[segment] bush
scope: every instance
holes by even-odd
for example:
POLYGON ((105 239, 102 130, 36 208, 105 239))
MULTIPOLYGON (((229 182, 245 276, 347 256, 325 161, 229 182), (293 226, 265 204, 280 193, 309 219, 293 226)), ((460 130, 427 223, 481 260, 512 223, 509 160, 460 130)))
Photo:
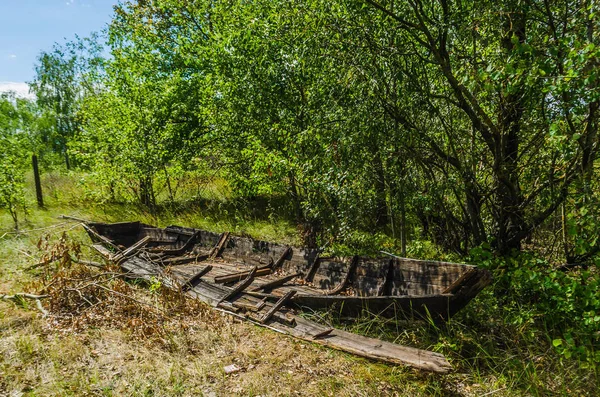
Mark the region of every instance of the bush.
POLYGON ((536 257, 529 253, 523 253, 513 258, 505 259, 495 259, 480 252, 475 252, 481 259, 480 266, 492 268, 495 278, 493 291, 505 322, 531 329, 531 338, 537 338, 545 336, 557 352, 566 358, 578 359, 586 365, 593 366, 600 364, 600 352, 597 348, 600 339, 600 274, 595 266, 592 270, 578 268, 567 271, 562 271, 546 261, 536 257), (544 336, 538 334, 545 331, 544 336))

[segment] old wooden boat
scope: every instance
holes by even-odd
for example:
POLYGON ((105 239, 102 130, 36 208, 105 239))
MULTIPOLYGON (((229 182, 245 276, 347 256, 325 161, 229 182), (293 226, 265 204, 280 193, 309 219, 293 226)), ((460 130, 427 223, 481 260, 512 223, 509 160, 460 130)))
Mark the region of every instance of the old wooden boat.
POLYGON ((118 263, 133 277, 147 278, 159 276, 170 285, 227 312, 290 335, 364 356, 390 362, 401 363, 438 372, 447 372, 450 367, 441 355, 352 334, 315 323, 296 314, 298 309, 335 309, 343 316, 355 316, 365 313, 409 319, 429 317, 435 320, 447 319, 462 308, 490 282, 490 273, 475 266, 392 257, 371 258, 359 256, 349 257, 330 257, 315 249, 287 246, 224 233, 218 233, 178 226, 159 228, 138 222, 106 223, 87 222, 83 224, 94 243, 94 247, 108 259, 118 263))

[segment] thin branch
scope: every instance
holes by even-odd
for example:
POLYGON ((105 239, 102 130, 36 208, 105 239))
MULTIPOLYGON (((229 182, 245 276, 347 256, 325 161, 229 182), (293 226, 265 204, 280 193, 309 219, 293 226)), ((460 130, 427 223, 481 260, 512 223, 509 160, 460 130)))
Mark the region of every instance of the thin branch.
POLYGON ((35 300, 37 309, 42 313, 44 317, 50 313, 44 309, 41 303, 41 299, 49 298, 49 295, 39 295, 27 293, 16 293, 8 296, 7 294, 0 295, 0 299, 5 300, 11 300, 17 303, 19 300, 26 299, 35 300))

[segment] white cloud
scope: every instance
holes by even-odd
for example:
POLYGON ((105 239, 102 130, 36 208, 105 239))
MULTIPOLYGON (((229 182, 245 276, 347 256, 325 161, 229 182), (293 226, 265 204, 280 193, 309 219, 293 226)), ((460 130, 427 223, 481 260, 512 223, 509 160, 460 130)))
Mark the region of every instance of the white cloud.
POLYGON ((8 58, 11 59, 16 59, 17 57, 17 55, 15 54, 12 54, 8 55, 8 58))
POLYGON ((10 91, 14 91, 17 97, 25 98, 30 99, 34 99, 35 95, 29 92, 29 87, 27 83, 21 82, 4 82, 0 81, 0 93, 10 91))

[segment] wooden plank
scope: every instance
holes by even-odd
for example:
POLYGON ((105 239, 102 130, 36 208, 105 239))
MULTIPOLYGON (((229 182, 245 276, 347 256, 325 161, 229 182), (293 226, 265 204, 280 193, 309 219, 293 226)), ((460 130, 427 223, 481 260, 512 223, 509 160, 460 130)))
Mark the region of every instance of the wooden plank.
POLYGON ((466 280, 473 276, 477 273, 476 269, 472 268, 466 272, 464 273, 459 277, 449 286, 441 293, 448 294, 450 294, 455 292, 460 286, 464 284, 466 280))
POLYGON ((453 315, 461 309, 468 303, 484 288, 491 283, 492 279, 491 273, 489 271, 482 269, 477 269, 475 274, 467 280, 453 292, 452 298, 449 311, 449 316, 453 315))
POLYGON ((256 306, 257 309, 260 310, 265 306, 268 298, 266 297, 264 297, 256 306))
POLYGON ((344 279, 342 281, 336 288, 330 291, 326 292, 326 295, 336 295, 340 293, 347 285, 354 273, 358 262, 358 257, 354 256, 356 257, 353 257, 350 263, 349 268, 345 275, 344 279))
POLYGON ((287 257, 292 253, 292 249, 291 247, 287 247, 277 260, 274 262, 273 266, 272 266, 275 270, 280 268, 284 262, 287 257))
POLYGON ((221 236, 218 242, 215 247, 211 250, 209 254, 209 258, 214 258, 218 257, 221 253, 223 249, 224 245, 228 239, 230 234, 229 232, 224 232, 221 236))
POLYGON ((185 252, 192 248, 195 242, 200 234, 200 231, 196 231, 193 235, 189 237, 185 244, 181 247, 176 249, 152 249, 151 252, 155 252, 164 254, 169 255, 180 255, 185 252))
POLYGON ((231 302, 226 301, 222 301, 217 304, 216 307, 230 311, 237 313, 241 310, 241 308, 236 306, 231 302))
POLYGON ((86 224, 82 222, 82 225, 87 232, 101 242, 109 246, 115 250, 115 251, 120 252, 121 250, 114 242, 98 233, 86 224))
POLYGON ((183 290, 181 291, 187 291, 194 287, 197 281, 206 274, 211 271, 213 267, 211 265, 207 265, 197 273, 191 277, 186 280, 182 285, 181 289, 183 290))
POLYGON ((112 255, 112 252, 108 250, 105 246, 99 243, 95 243, 97 244, 92 244, 92 248, 93 248, 103 256, 107 259, 112 255))
POLYGON ((318 332, 312 336, 312 339, 318 339, 326 336, 330 334, 333 330, 334 332, 334 328, 331 328, 318 332))
MULTIPOLYGON (((243 279, 248 276, 250 272, 251 272, 255 269, 253 267, 253 270, 234 273, 216 277, 214 278, 214 282, 218 284, 222 284, 239 281, 243 279)), ((266 267, 258 268, 255 266, 257 269, 255 272, 255 276, 262 276, 267 275, 272 273, 272 269, 268 266, 266 267)))
POLYGON ((363 296, 381 296, 386 295, 391 288, 392 266, 392 259, 373 260, 366 258, 360 258, 356 270, 354 279, 352 285, 355 291, 356 295, 363 296))
POLYGON ((311 321, 300 317, 296 317, 297 326, 293 328, 284 326, 278 323, 271 323, 270 326, 276 329, 290 334, 298 338, 339 350, 345 351, 366 358, 383 361, 390 363, 408 365, 418 369, 440 373, 448 373, 452 368, 451 366, 442 354, 396 344, 389 342, 354 334, 343 330, 335 329, 325 338, 312 339, 311 333, 305 331, 313 328, 311 321))
POLYGON ((282 306, 292 297, 296 294, 296 291, 289 291, 276 302, 273 307, 271 307, 269 311, 260 318, 259 322, 264 324, 265 323, 270 320, 274 313, 281 309, 282 306))
POLYGON ((314 310, 332 310, 342 316, 353 318, 366 312, 390 318, 421 319, 426 319, 430 317, 435 320, 440 320, 448 318, 452 311, 454 297, 452 294, 389 296, 378 296, 364 297, 335 295, 331 296, 325 295, 304 295, 298 294, 291 300, 292 304, 300 309, 307 308, 314 310))
POLYGON ((195 255, 197 256, 192 256, 180 257, 164 259, 160 260, 161 264, 168 266, 180 265, 195 262, 201 262, 207 259, 208 259, 208 255, 195 255))
POLYGON ((261 310, 262 306, 260 309, 257 305, 241 302, 238 302, 236 301, 231 303, 234 307, 245 310, 253 312, 257 312, 261 310))
POLYGON ((223 298, 221 298, 220 302, 222 302, 229 299, 242 291, 248 287, 252 282, 255 275, 257 271, 257 267, 254 267, 248 274, 246 278, 233 287, 223 298))
POLYGON ((282 285, 289 281, 302 276, 302 272, 298 272, 293 274, 284 276, 274 280, 253 288, 252 291, 270 290, 282 285))
POLYGON ((305 281, 310 282, 312 282, 314 276, 319 267, 320 263, 320 258, 319 254, 317 254, 314 259, 305 277, 305 281))
POLYGON ((151 236, 147 236, 135 243, 135 244, 124 250, 120 253, 116 255, 112 258, 113 261, 118 263, 120 261, 124 258, 134 255, 146 245, 151 240, 151 236))
POLYGON ((454 264, 455 263, 440 262, 419 260, 407 259, 396 259, 393 261, 394 271, 394 280, 400 280, 412 282, 426 282, 435 285, 446 287, 450 285, 455 280, 470 269, 474 268, 474 266, 454 264))

